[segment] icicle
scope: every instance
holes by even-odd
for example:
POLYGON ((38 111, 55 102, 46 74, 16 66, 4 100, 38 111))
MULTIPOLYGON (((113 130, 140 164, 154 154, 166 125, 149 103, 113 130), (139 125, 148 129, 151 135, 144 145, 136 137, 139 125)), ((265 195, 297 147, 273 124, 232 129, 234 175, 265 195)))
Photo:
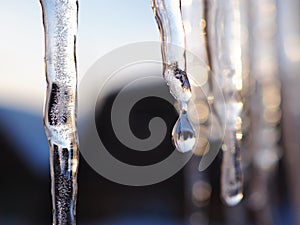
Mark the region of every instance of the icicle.
POLYGON ((70 224, 75 225, 76 221, 75 217, 76 211, 77 180, 78 162, 79 153, 78 152, 78 143, 76 123, 77 111, 77 73, 76 68, 75 45, 77 29, 77 16, 78 6, 76 0, 40 0, 42 6, 45 37, 45 57, 47 85, 47 93, 44 111, 44 124, 50 147, 50 166, 52 182, 51 186, 53 210, 53 225, 63 225, 70 224))
POLYGON ((186 56, 185 33, 182 19, 180 1, 178 0, 152 0, 152 5, 154 14, 157 21, 161 37, 161 41, 163 64, 163 71, 164 77, 170 89, 170 92, 178 102, 180 107, 180 113, 179 118, 174 127, 172 134, 174 143, 177 149, 181 152, 187 152, 192 150, 196 142, 196 137, 195 132, 187 116, 188 104, 192 96, 191 88, 186 71, 186 56))
POLYGON ((232 0, 226 1, 220 0, 210 1, 210 14, 208 18, 208 40, 212 56, 212 63, 218 84, 222 90, 226 103, 226 116, 221 113, 225 110, 219 107, 218 102, 215 103, 216 108, 225 125, 226 125, 223 144, 223 149, 222 176, 221 180, 222 190, 221 194, 224 201, 229 205, 235 205, 240 202, 243 196, 242 191, 242 172, 240 162, 240 141, 242 137, 241 124, 242 126, 242 113, 243 105, 241 93, 242 91, 242 65, 241 44, 240 9, 239 0, 232 0))

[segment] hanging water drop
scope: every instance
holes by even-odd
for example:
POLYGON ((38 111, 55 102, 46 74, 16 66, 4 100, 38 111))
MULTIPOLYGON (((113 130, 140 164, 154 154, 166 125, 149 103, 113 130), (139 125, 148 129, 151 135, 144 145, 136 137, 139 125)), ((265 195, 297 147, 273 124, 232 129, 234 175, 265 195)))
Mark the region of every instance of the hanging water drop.
POLYGON ((188 119, 187 112, 184 110, 182 110, 178 119, 174 127, 172 132, 172 136, 174 144, 179 151, 184 153, 192 150, 195 144, 196 140, 195 132, 189 120, 188 119))

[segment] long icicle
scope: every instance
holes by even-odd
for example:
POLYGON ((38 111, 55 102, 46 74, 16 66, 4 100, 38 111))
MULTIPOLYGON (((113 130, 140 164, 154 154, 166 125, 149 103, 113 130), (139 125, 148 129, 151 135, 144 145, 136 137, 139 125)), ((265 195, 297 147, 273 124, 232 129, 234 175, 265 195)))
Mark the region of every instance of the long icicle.
POLYGON ((50 146, 50 158, 51 184, 53 211, 53 225, 76 225, 76 219, 77 176, 79 155, 78 150, 78 141, 76 124, 77 112, 77 74, 75 50, 76 42, 78 5, 77 0, 40 0, 42 6, 45 37, 45 56, 47 87, 47 94, 44 109, 44 124, 45 130, 50 146))
POLYGON ((212 0, 208 6, 210 9, 210 14, 208 17, 208 40, 212 56, 212 61, 213 69, 216 75, 216 79, 224 95, 226 103, 226 115, 222 115, 223 107, 219 108, 216 100, 216 108, 226 123, 225 133, 223 143, 223 156, 221 180, 221 195, 226 204, 232 206, 240 202, 243 196, 242 190, 243 186, 240 152, 240 141, 242 137, 242 130, 241 132, 242 121, 241 117, 243 107, 242 96, 242 67, 240 19, 240 7, 239 0, 231 0, 227 1, 219 0, 212 0))
POLYGON ((222 86, 227 106, 226 113, 226 121, 227 119, 223 148, 222 176, 221 180, 222 190, 221 194, 224 201, 229 205, 235 205, 240 202, 243 196, 242 190, 243 186, 242 179, 242 174, 240 152, 240 141, 242 137, 242 130, 241 132, 242 122, 241 116, 243 105, 241 93, 242 89, 242 73, 241 50, 240 17, 240 9, 239 0, 232 0, 226 3, 219 1, 220 5, 220 14, 224 13, 224 18, 220 17, 217 23, 221 23, 219 28, 229 29, 226 31, 218 30, 221 57, 219 59, 221 76, 224 78, 222 86))
POLYGON ((161 37, 161 47, 163 62, 163 71, 164 77, 174 98, 178 101, 180 108, 180 114, 172 133, 173 141, 177 149, 181 152, 187 152, 192 150, 195 144, 196 140, 195 132, 187 116, 188 104, 192 96, 191 88, 186 71, 186 45, 185 34, 181 12, 181 5, 180 0, 152 0, 152 7, 159 29, 161 37))

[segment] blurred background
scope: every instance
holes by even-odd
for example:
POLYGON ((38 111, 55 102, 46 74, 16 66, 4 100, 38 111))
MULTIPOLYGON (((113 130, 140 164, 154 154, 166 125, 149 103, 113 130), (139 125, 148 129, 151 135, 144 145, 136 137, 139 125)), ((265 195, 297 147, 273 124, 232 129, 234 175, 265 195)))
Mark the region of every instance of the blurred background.
MULTIPOLYGON (((243 165, 245 185, 244 200, 236 207, 226 207, 220 199, 220 167, 222 155, 221 151, 209 168, 203 172, 198 171, 199 160, 208 148, 208 138, 203 135, 198 144, 197 151, 185 168, 164 182, 146 187, 129 187, 110 182, 94 172, 82 158, 80 162, 78 203, 77 212, 78 224, 95 225, 125 224, 216 225, 243 225, 300 224, 300 140, 300 105, 298 99, 300 95, 300 24, 300 2, 296 0, 254 0, 250 2, 241 0, 243 81, 245 89, 243 95, 244 107, 244 140, 242 144, 243 165)), ((51 224, 51 205, 48 144, 44 132, 42 120, 42 110, 46 87, 44 68, 44 45, 41 8, 38 0, 12 0, 8 1, 0 0, 0 144, 2 153, 0 157, 0 225, 51 224)), ((79 24, 77 48, 78 71, 79 81, 95 61, 112 50, 126 44, 144 41, 159 41, 158 29, 152 12, 150 0, 110 1, 93 0, 79 1, 79 24)), ((155 98, 150 98, 140 102, 132 112, 134 120, 131 125, 141 139, 148 135, 148 130, 141 129, 141 124, 148 124, 149 118, 158 114, 165 120, 168 127, 168 134, 158 148, 151 154, 145 155, 133 153, 121 154, 123 147, 115 138, 109 120, 111 105, 118 92, 114 90, 104 98, 105 106, 100 109, 96 116, 97 125, 107 131, 102 133, 105 144, 110 147, 112 154, 120 160, 133 164, 145 165, 159 161, 169 155, 173 150, 170 133, 178 115, 173 106, 155 98)), ((187 49, 204 61, 203 48, 205 31, 210 24, 205 18, 204 0, 184 0, 182 5, 183 17, 187 35, 187 49)), ((208 103, 204 93, 196 93, 195 99, 198 103, 200 121, 203 126, 202 134, 206 133, 205 128, 210 127, 208 103)), ((203 76, 201 82, 204 92, 208 89, 209 76, 203 76)), ((166 89, 165 85, 151 85, 147 87, 157 90, 166 89)), ((138 95, 140 90, 132 89, 138 95)))

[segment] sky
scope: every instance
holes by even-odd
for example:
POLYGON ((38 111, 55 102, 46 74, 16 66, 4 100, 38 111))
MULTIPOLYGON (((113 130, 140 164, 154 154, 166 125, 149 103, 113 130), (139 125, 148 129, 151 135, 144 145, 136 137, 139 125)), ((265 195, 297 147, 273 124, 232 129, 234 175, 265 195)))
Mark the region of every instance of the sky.
MULTIPOLYGON (((39 0, 0 0, 0 106, 19 108, 29 111, 41 113, 45 95, 46 83, 44 69, 44 38, 42 22, 42 14, 39 0)), ((83 77, 85 73, 94 62, 102 56, 114 49, 127 44, 144 41, 159 41, 159 35, 155 20, 152 12, 150 0, 111 0, 107 1, 101 0, 79 0, 79 22, 77 42, 77 50, 78 72, 79 80, 83 77)))

